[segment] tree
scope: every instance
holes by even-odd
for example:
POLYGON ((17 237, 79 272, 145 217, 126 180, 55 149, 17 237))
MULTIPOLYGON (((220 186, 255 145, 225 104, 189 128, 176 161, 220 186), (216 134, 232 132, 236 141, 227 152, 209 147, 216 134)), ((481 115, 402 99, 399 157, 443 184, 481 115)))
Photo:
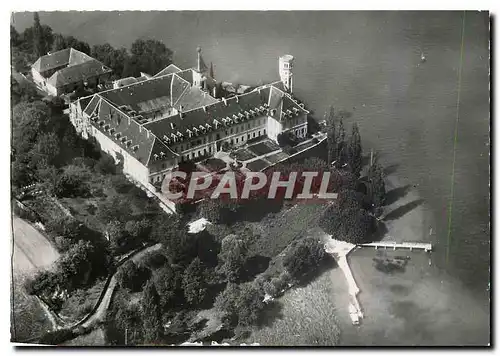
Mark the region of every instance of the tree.
POLYGON ((355 244, 366 242, 373 227, 373 218, 362 208, 360 199, 356 192, 345 190, 340 192, 336 201, 325 210, 320 220, 320 224, 323 229, 335 239, 349 242, 355 244))
POLYGON ((149 270, 146 268, 137 266, 131 259, 122 265, 119 270, 117 274, 117 280, 120 286, 124 288, 128 289, 133 292, 137 292, 140 291, 151 275, 149 270))
POLYGON ((253 283, 248 283, 241 285, 237 285, 233 283, 229 283, 224 291, 217 296, 214 305, 215 309, 222 315, 222 320, 226 323, 231 326, 237 325, 245 327, 257 324, 261 313, 265 306, 263 302, 264 296, 264 292, 253 283))
POLYGON ((146 284, 141 304, 142 308, 144 337, 144 342, 151 344, 160 342, 163 335, 163 329, 160 305, 160 297, 152 281, 148 281, 146 284))
POLYGON ((50 133, 45 133, 40 136, 38 140, 37 144, 35 148, 35 153, 38 157, 42 157, 46 160, 49 165, 53 165, 55 162, 59 154, 59 149, 60 145, 59 140, 55 133, 49 132, 50 133))
POLYGON ((214 303, 214 307, 221 315, 221 320, 229 325, 235 325, 238 321, 237 312, 238 314, 237 305, 238 307, 237 299, 239 295, 239 286, 234 283, 228 283, 224 291, 217 295, 214 303))
POLYGON ((251 283, 248 283, 241 286, 238 297, 237 301, 238 319, 238 326, 248 326, 255 325, 258 323, 261 313, 265 306, 263 301, 264 297, 264 293, 261 289, 257 288, 251 283))
POLYGON ((116 49, 112 47, 109 43, 106 43, 102 45, 94 45, 91 50, 91 57, 95 58, 113 70, 113 75, 117 77, 117 78, 121 77, 124 71, 124 63, 128 60, 129 56, 125 48, 116 49))
POLYGON ((361 172, 362 166, 362 150, 361 139, 358 127, 356 123, 353 123, 352 128, 352 132, 347 145, 347 161, 350 167, 353 174, 357 177, 359 177, 361 172))
POLYGON ((33 42, 34 54, 37 58, 38 57, 45 55, 47 52, 47 45, 45 40, 42 26, 41 26, 39 17, 38 12, 34 12, 33 38, 33 42))
POLYGON ((292 131, 281 132, 277 137, 277 141, 280 147, 292 146, 296 145, 298 141, 296 136, 295 135, 292 131))
POLYGON ((177 305, 179 305, 183 302, 184 296, 182 292, 182 270, 179 268, 171 266, 167 264, 162 267, 154 271, 152 280, 160 296, 161 308, 164 310, 170 309, 177 305))
POLYGON ((132 76, 136 77, 140 75, 140 72, 144 72, 153 75, 157 73, 167 66, 172 63, 172 58, 173 52, 169 49, 161 42, 157 40, 147 39, 139 39, 134 42, 131 47, 131 56, 127 59, 125 63, 123 76, 132 76))
POLYGON ((64 36, 60 34, 55 34, 53 38, 52 51, 56 52, 57 51, 62 50, 68 47, 64 36))
POLYGON ((241 270, 248 256, 248 247, 246 243, 236 235, 231 234, 225 237, 222 242, 221 251, 218 256, 220 262, 219 267, 220 271, 224 274, 229 282, 233 282, 237 281, 241 274, 241 270))
POLYGON ((127 250, 128 250, 127 245, 128 245, 129 235, 125 230, 122 222, 115 220, 109 222, 106 226, 106 230, 105 234, 110 243, 110 247, 114 254, 119 254, 127 250))
POLYGON ((82 237, 83 229, 83 224, 79 221, 71 217, 63 215, 47 222, 45 226, 47 232, 53 235, 60 235, 66 238, 71 240, 76 241, 82 237))
POLYGON ((343 123, 343 121, 342 112, 341 115, 338 121, 339 121, 338 128, 336 132, 337 134, 336 138, 337 150, 337 156, 338 164, 342 166, 345 162, 346 158, 347 151, 346 153, 345 133, 345 129, 343 123))
POLYGON ((331 105, 327 116, 325 113, 326 128, 327 134, 327 162, 330 166, 330 164, 337 159, 337 153, 338 155, 337 147, 338 149, 337 142, 337 138, 335 124, 335 115, 334 110, 331 105))
POLYGON ((289 250, 282 264, 294 279, 299 280, 305 275, 316 269, 320 264, 325 256, 325 252, 323 246, 316 240, 312 238, 306 238, 296 242, 290 246, 289 250))
POLYGON ((123 223, 131 219, 132 212, 130 202, 121 196, 112 196, 111 198, 107 198, 104 202, 101 202, 98 204, 96 216, 102 221, 111 221, 115 220, 119 221, 123 223))
POLYGON ((232 199, 228 198, 222 198, 217 199, 206 199, 199 203, 199 207, 198 208, 201 216, 213 223, 217 223, 228 224, 234 221, 238 210, 240 206, 237 202, 232 199))
POLYGON ((189 265, 186 269, 184 273, 182 285, 183 287, 185 297, 188 302, 194 305, 199 305, 204 301, 207 291, 207 286, 205 273, 205 267, 201 261, 197 256, 189 265))
POLYGON ((114 314, 113 322, 118 329, 118 344, 125 344, 125 338, 124 340, 125 332, 127 335, 126 346, 133 345, 139 345, 143 343, 143 333, 142 320, 143 316, 140 309, 137 305, 132 305, 121 300, 114 314))
POLYGON ((62 282, 61 287, 70 291, 89 285, 96 277, 105 273, 109 265, 109 257, 106 250, 101 248, 97 248, 89 241, 79 240, 64 254, 60 258, 57 263, 56 272, 60 277, 62 282))
POLYGON ((21 37, 19 33, 11 23, 10 28, 10 39, 11 47, 15 47, 18 46, 21 41, 21 37))
POLYGON ((89 44, 85 42, 81 41, 77 39, 72 36, 68 36, 63 40, 65 40, 66 48, 72 48, 84 53, 90 55, 91 51, 89 44))
POLYGON ((140 220, 131 220, 126 222, 125 226, 125 230, 133 239, 141 242, 149 240, 149 235, 151 231, 152 227, 151 221, 147 219, 142 219, 140 220))
POLYGON ((65 170, 56 180, 55 184, 53 188, 53 194, 59 197, 77 197, 79 196, 84 197, 88 196, 89 191, 87 186, 83 177, 75 172, 65 170))
POLYGON ((374 162, 370 167, 368 171, 368 179, 370 183, 370 189, 371 195, 370 197, 374 208, 376 209, 380 208, 383 204, 385 199, 386 189, 385 190, 384 174, 383 169, 379 163, 378 164, 378 159, 375 158, 374 162))
POLYGON ((96 162, 95 167, 96 171, 104 175, 111 175, 116 174, 116 167, 114 159, 110 156, 108 155, 104 155, 96 162))

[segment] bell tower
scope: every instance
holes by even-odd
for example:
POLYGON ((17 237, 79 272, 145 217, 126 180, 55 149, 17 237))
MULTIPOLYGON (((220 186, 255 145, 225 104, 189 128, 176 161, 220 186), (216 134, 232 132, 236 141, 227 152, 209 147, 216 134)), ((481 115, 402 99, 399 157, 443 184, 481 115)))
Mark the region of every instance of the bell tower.
POLYGON ((294 57, 289 54, 279 57, 279 72, 280 78, 284 86, 285 90, 292 94, 293 90, 293 67, 294 57))

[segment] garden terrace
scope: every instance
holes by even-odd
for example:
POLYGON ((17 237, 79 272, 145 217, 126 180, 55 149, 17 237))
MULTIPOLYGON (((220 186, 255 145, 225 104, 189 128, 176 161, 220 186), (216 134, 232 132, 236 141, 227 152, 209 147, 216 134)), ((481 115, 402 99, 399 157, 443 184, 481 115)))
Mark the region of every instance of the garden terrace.
POLYGON ((255 172, 261 171, 269 166, 269 163, 264 160, 260 159, 258 159, 256 160, 246 164, 246 167, 252 171, 255 172))
POLYGON ((268 154, 281 148, 278 145, 273 142, 269 140, 267 140, 258 143, 254 145, 248 147, 248 150, 255 154, 257 156, 268 154))

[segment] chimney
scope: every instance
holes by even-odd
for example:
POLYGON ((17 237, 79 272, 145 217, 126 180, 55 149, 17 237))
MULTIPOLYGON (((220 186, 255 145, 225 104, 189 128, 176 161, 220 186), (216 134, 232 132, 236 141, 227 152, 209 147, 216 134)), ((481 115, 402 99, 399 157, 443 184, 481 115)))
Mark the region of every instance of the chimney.
POLYGON ((239 103, 239 96, 236 96, 236 102, 239 103))
POLYGON ((203 110, 206 114, 207 113, 207 109, 206 106, 203 106, 203 110))

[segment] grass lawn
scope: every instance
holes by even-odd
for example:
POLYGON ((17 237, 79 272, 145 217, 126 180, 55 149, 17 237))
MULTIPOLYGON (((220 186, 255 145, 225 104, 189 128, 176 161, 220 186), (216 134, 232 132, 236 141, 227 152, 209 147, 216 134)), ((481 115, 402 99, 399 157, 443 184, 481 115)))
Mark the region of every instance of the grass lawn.
POLYGON ((208 168, 211 172, 217 172, 226 167, 226 162, 223 161, 223 160, 215 158, 210 158, 202 162, 201 163, 201 164, 208 168))
POLYGON ((278 150, 280 147, 275 143, 271 141, 267 140, 267 141, 260 142, 254 145, 248 147, 248 150, 255 154, 257 156, 263 155, 278 150))
POLYGON ((251 227, 255 234, 260 235, 260 238, 254 242, 250 248, 251 253, 273 258, 279 254, 293 241, 306 236, 308 229, 316 227, 321 214, 326 205, 319 203, 312 203, 308 204, 297 204, 289 208, 284 207, 279 213, 267 215, 261 222, 251 222, 246 225, 251 227))
POLYGON ((284 152, 280 152, 266 157, 267 158, 265 159, 274 164, 280 161, 288 158, 290 156, 286 153, 284 152))
POLYGON ((340 333, 336 315, 337 294, 342 292, 338 286, 332 282, 332 276, 337 274, 337 269, 324 271, 318 278, 303 287, 296 287, 286 292, 284 296, 275 301, 266 312, 264 319, 268 321, 263 327, 255 329, 247 339, 238 342, 253 343, 258 343, 262 346, 300 346, 304 345, 311 346, 332 346, 338 343, 340 333))
POLYGON ((257 172, 269 166, 269 163, 261 159, 257 159, 259 160, 256 160, 246 164, 246 167, 252 171, 255 172, 257 172))

